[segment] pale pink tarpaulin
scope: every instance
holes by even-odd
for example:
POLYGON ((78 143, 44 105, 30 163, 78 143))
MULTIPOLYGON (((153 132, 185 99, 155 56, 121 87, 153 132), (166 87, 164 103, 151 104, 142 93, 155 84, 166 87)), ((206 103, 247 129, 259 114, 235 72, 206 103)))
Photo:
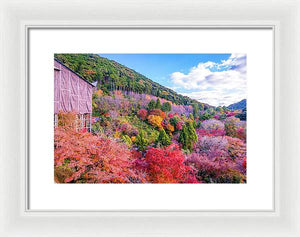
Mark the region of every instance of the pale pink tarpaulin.
POLYGON ((54 113, 58 113, 59 111, 68 112, 74 112, 82 114, 88 113, 92 113, 92 98, 93 86, 89 83, 81 78, 69 69, 60 63, 54 60, 54 113))

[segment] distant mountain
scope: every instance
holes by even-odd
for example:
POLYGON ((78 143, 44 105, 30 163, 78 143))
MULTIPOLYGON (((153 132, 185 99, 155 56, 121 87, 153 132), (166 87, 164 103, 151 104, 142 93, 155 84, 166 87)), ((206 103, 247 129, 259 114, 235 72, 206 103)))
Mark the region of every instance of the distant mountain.
POLYGON ((174 91, 155 82, 141 74, 119 63, 100 56, 96 54, 56 54, 53 56, 77 73, 92 83, 97 81, 97 87, 105 92, 116 90, 130 91, 142 94, 148 94, 163 98, 179 105, 201 104, 206 108, 214 107, 209 105, 179 94, 174 91))
POLYGON ((247 103, 246 99, 244 99, 236 103, 232 104, 226 107, 229 109, 232 110, 242 110, 246 108, 247 104, 247 103))

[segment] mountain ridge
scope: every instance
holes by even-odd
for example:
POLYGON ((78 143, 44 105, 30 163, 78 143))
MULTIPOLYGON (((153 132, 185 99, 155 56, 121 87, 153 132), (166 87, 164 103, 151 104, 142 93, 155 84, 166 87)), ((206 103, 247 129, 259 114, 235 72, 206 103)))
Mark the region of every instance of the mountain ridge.
POLYGON ((233 110, 242 110, 246 109, 247 105, 247 101, 248 100, 244 99, 240 101, 239 101, 228 106, 227 107, 228 109, 233 110))

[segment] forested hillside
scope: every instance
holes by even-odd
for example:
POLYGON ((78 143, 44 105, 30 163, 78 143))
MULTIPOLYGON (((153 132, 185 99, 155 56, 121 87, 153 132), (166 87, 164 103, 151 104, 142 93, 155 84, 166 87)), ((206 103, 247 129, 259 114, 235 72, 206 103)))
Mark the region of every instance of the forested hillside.
POLYGON ((247 104, 247 103, 246 99, 244 99, 236 103, 229 105, 227 108, 231 110, 244 110, 246 108, 247 104))
POLYGON ((55 57, 67 66, 91 82, 98 82, 97 88, 105 92, 117 90, 128 91, 142 94, 148 94, 168 100, 179 105, 191 105, 195 103, 202 107, 206 108, 213 107, 206 104, 198 102, 198 101, 179 94, 170 89, 159 84, 135 71, 112 60, 100 56, 96 54, 55 54, 55 57))

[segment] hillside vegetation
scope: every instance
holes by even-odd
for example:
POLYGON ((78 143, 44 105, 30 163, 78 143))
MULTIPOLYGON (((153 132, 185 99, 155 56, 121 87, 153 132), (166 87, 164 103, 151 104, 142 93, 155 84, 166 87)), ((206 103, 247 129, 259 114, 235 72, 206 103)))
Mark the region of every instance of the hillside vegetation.
POLYGON ((54 132, 54 175, 56 183, 247 183, 247 153, 246 149, 247 133, 246 110, 230 110, 225 107, 208 107, 182 96, 119 64, 96 55, 85 54, 83 55, 56 55, 60 60, 72 69, 86 78, 91 82, 95 80, 99 82, 98 89, 94 91, 92 102, 92 132, 80 128, 78 117, 74 112, 66 113, 62 112, 58 113, 58 125, 54 132))
POLYGON ((137 72, 112 60, 100 56, 96 54, 55 54, 55 58, 56 58, 74 71, 79 74, 90 82, 94 82, 97 81, 97 87, 106 93, 109 91, 120 90, 153 95, 170 101, 176 104, 183 105, 190 105, 195 103, 206 108, 213 107, 199 102, 186 96, 181 95, 168 88, 157 83, 137 72))

